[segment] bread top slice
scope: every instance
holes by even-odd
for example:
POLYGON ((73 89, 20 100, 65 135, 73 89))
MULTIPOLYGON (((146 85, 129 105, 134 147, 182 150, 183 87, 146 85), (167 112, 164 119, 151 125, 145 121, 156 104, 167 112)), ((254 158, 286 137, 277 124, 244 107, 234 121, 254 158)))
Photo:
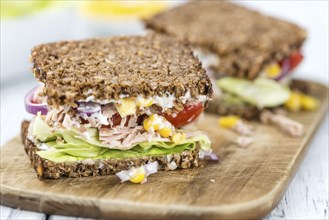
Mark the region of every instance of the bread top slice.
POLYGON ((160 32, 175 36, 181 39, 187 40, 194 45, 194 46, 216 54, 220 57, 219 63, 215 68, 218 74, 249 78, 250 79, 256 78, 262 69, 271 62, 280 60, 301 47, 307 35, 306 31, 294 24, 278 19, 264 15, 260 13, 235 4, 223 1, 194 1, 161 13, 149 19, 145 20, 146 26, 160 32))
POLYGON ((182 42, 171 37, 157 34, 149 34, 145 36, 127 36, 84 40, 78 41, 66 41, 39 45, 33 48, 31 57, 34 65, 34 74, 37 79, 45 84, 44 93, 50 106, 57 107, 63 105, 69 105, 75 107, 77 100, 86 100, 89 96, 93 96, 97 100, 102 100, 119 99, 122 97, 134 97, 141 95, 147 97, 159 95, 171 94, 178 98, 184 96, 189 90, 191 97, 195 98, 200 95, 212 96, 212 88, 211 83, 204 70, 198 58, 194 56, 192 50, 186 42, 182 42))

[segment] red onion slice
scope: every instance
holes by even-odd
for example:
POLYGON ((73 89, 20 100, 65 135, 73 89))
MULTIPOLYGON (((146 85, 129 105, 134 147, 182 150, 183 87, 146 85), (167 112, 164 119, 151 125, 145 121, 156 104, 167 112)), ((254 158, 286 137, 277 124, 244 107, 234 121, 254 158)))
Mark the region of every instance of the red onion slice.
POLYGON ((281 69, 281 74, 275 78, 276 81, 280 81, 284 78, 291 72, 290 69, 291 71, 289 60, 289 58, 286 58, 285 60, 284 58, 281 69))
POLYGON ((26 94, 24 99, 25 103, 25 108, 28 113, 36 115, 39 112, 41 112, 42 115, 46 115, 48 112, 48 108, 46 104, 36 103, 33 102, 34 94, 38 87, 38 86, 31 90, 26 94))
POLYGON ((202 160, 210 160, 217 161, 219 160, 217 155, 211 151, 207 151, 201 150, 199 152, 199 158, 202 160))

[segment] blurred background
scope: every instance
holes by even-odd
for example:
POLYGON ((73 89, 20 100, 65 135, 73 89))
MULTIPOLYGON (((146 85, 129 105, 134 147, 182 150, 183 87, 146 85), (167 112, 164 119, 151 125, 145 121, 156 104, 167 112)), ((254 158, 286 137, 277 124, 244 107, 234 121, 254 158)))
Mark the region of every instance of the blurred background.
MULTIPOLYGON (((143 25, 141 19, 175 6, 187 2, 185 0, 175 1, 163 1, 159 0, 153 1, 142 0, 132 1, 113 1, 96 0, 90 1, 86 0, 80 1, 30 0, 1 0, 1 86, 6 86, 12 83, 17 83, 17 76, 21 80, 32 80, 33 76, 29 74, 31 65, 28 60, 30 50, 34 45, 47 42, 105 36, 128 34, 139 34, 144 32, 143 25)), ((270 15, 289 20, 298 24, 307 29, 309 33, 309 37, 304 47, 305 60, 300 67, 297 75, 307 78, 316 78, 319 80, 328 82, 328 67, 327 63, 328 57, 328 1, 235 1, 239 4, 242 4, 259 10, 270 15)))

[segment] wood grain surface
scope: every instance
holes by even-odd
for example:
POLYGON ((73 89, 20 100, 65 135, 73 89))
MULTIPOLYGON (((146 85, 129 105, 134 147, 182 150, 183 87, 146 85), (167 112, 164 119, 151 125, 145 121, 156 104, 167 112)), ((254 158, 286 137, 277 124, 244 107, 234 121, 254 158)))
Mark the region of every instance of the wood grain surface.
POLYGON ((321 106, 317 111, 297 113, 289 116, 305 124, 306 132, 303 138, 293 138, 285 135, 274 127, 254 123, 255 129, 253 137, 254 143, 245 149, 237 146, 232 142, 239 136, 228 130, 220 129, 217 124, 217 115, 206 115, 200 125, 200 129, 205 130, 209 135, 213 143, 213 149, 220 157, 220 163, 210 162, 204 166, 196 169, 159 172, 149 177, 148 182, 142 185, 127 183, 120 184, 116 176, 39 181, 36 177, 34 170, 30 167, 28 158, 18 137, 12 140, 1 148, 1 204, 7 206, 53 214, 69 215, 98 218, 128 218, 135 219, 140 217, 153 219, 166 218, 221 218, 225 219, 258 218, 265 216, 277 205, 298 167, 307 149, 307 145, 322 119, 327 112, 328 104, 328 89, 321 84, 311 83, 311 93, 321 100, 321 106))

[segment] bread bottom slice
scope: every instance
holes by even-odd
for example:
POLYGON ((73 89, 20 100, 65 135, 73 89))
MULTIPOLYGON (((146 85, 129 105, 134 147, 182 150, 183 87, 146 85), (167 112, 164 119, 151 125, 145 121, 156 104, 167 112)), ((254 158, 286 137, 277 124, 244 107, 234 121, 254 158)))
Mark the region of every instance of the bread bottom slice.
POLYGON ((198 150, 188 151, 184 151, 179 154, 164 155, 158 156, 145 156, 138 158, 114 159, 108 159, 100 160, 102 159, 93 160, 89 159, 84 161, 57 163, 40 157, 36 152, 40 150, 32 141, 27 138, 28 133, 29 121, 23 121, 21 128, 21 136, 25 151, 30 158, 31 164, 36 171, 39 179, 59 179, 65 177, 73 177, 71 178, 94 176, 101 176, 114 174, 123 170, 127 170, 133 167, 138 167, 151 162, 158 161, 159 166, 159 170, 170 170, 168 165, 174 161, 178 169, 190 168, 199 166, 200 162, 198 154, 198 150))
POLYGON ((256 107, 249 105, 242 105, 244 104, 238 105, 228 105, 222 102, 220 98, 216 98, 209 102, 208 103, 208 107, 205 111, 209 113, 221 115, 223 116, 228 115, 234 115, 239 116, 248 120, 254 119, 258 119, 260 115, 261 111, 261 110, 256 107))

